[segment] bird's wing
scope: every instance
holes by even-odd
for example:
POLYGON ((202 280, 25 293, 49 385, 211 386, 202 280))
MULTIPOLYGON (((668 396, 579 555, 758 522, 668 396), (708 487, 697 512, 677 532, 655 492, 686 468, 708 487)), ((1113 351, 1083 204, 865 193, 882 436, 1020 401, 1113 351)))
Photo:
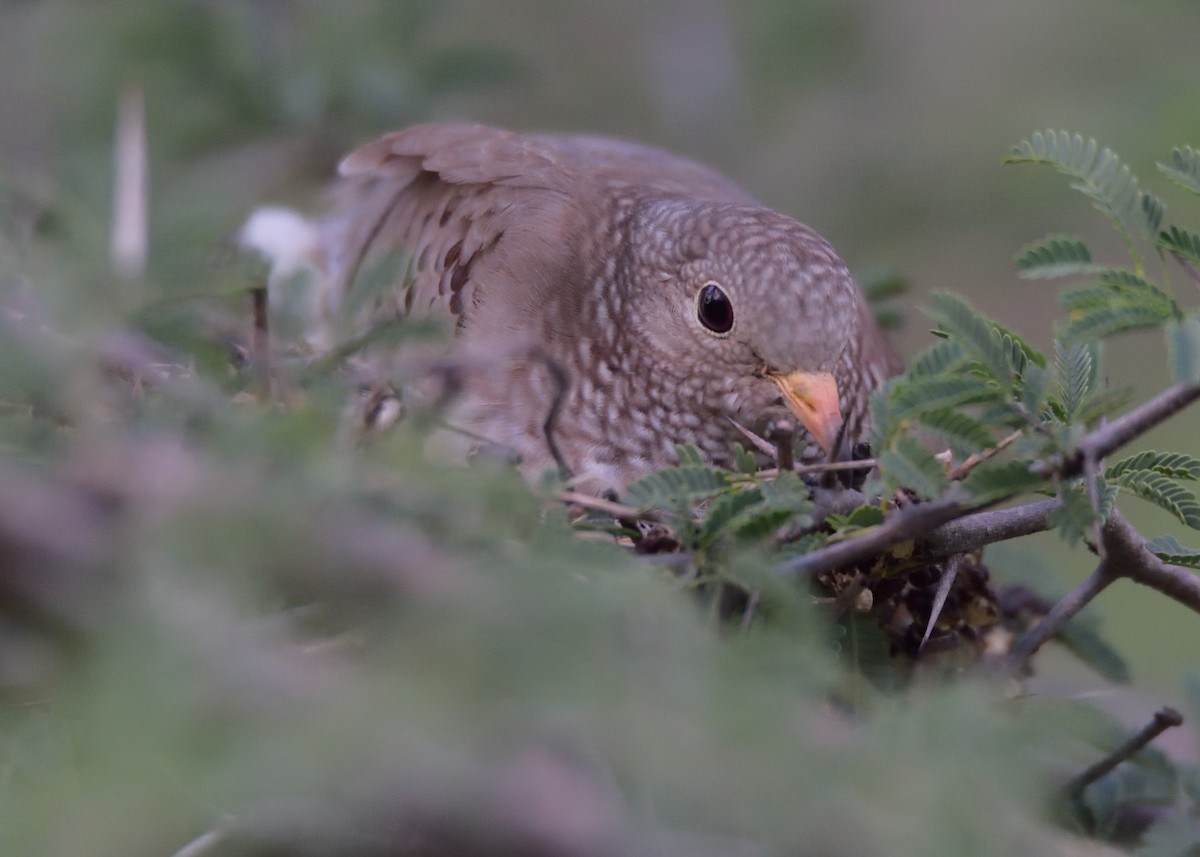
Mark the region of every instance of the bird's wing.
POLYGON ((524 279, 514 297, 532 304, 580 265, 580 243, 606 214, 611 194, 632 190, 639 195, 674 195, 733 202, 750 202, 749 197, 726 178, 698 164, 645 146, 602 138, 577 136, 528 136, 479 125, 433 124, 415 126, 384 136, 352 152, 341 164, 342 183, 338 213, 332 221, 329 261, 337 293, 343 294, 370 253, 401 250, 407 258, 409 288, 403 295, 404 309, 461 316, 470 309, 480 270, 488 270, 489 281, 524 279))

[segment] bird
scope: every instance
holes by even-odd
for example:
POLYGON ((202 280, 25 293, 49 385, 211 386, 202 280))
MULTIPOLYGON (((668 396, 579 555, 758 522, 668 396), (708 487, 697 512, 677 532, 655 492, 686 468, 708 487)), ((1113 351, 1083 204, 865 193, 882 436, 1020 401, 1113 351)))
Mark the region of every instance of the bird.
POLYGON ((737 184, 701 163, 635 142, 586 135, 526 134, 478 124, 418 124, 369 141, 342 159, 331 212, 321 224, 323 263, 330 275, 321 304, 333 314, 371 257, 399 253, 406 264, 374 312, 445 320, 455 331, 451 348, 465 366, 454 415, 473 435, 513 451, 531 479, 558 465, 582 492, 618 491, 657 468, 678 464, 678 446, 691 443, 714 466, 732 466, 740 429, 777 410, 795 417, 802 460, 847 459, 868 437, 868 397, 902 366, 842 259, 818 232, 757 202, 737 184))

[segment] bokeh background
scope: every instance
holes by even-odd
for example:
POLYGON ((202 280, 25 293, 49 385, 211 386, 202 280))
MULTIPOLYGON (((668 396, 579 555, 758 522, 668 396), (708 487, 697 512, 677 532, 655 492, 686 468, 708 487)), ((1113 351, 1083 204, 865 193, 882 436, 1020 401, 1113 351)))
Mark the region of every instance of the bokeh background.
MULTIPOLYGON (((113 116, 121 89, 144 86, 151 159, 150 279, 159 290, 195 290, 250 210, 269 201, 316 210, 340 152, 377 133, 418 120, 467 118, 524 129, 582 130, 641 139, 707 161, 738 180, 765 203, 805 220, 830 238, 857 272, 892 269, 912 282, 899 346, 910 355, 927 343, 926 325, 917 308, 930 290, 954 290, 1043 349, 1050 346, 1056 286, 1018 281, 1012 259, 1020 246, 1049 232, 1078 233, 1104 261, 1121 261, 1122 244, 1087 203, 1046 172, 1000 165, 1007 147, 1041 127, 1064 127, 1096 137, 1120 153, 1144 182, 1168 201, 1168 218, 1196 227, 1200 207, 1174 191, 1153 169, 1174 145, 1200 143, 1200 77, 1195 49, 1200 7, 1185 0, 1011 0, 998 4, 950 0, 338 0, 5 0, 0 5, 0 188, 8 228, 37 230, 60 243, 43 270, 88 270, 68 304, 82 317, 103 318, 117 288, 103 270, 111 207, 113 116)), ((1098 606, 1119 646, 1129 655, 1142 688, 1172 700, 1200 648, 1200 624, 1182 609, 1122 582, 1098 606)), ((992 553, 997 570, 1042 577, 1061 590, 1088 570, 1091 558, 1047 536, 992 553)), ((1114 383, 1135 383, 1144 397, 1165 383, 1163 348, 1157 337, 1128 336, 1107 348, 1107 372, 1114 383)), ((1146 448, 1200 449, 1200 419, 1193 410, 1144 440, 1146 448)), ((1187 545, 1196 543, 1169 519, 1127 501, 1130 516, 1146 533, 1175 532, 1187 545)))

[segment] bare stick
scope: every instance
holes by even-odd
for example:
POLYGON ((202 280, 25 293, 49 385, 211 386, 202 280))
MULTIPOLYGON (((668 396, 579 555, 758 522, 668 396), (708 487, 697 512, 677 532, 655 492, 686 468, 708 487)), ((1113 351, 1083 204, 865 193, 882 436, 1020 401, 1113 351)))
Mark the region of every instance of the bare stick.
POLYGON ((1200 578, 1193 570, 1166 563, 1145 548, 1145 540, 1118 511, 1114 511, 1105 524, 1104 535, 1111 551, 1114 545, 1120 545, 1121 561, 1118 571, 1121 575, 1164 594, 1195 612, 1200 613, 1200 578))
POLYGON ((1146 402, 1093 431, 1082 440, 1075 454, 1062 467, 1062 476, 1069 477, 1080 475, 1084 470, 1088 459, 1099 461, 1200 398, 1200 383, 1181 382, 1173 385, 1146 402))
POLYGON ((1064 789, 1068 798, 1078 799, 1089 785, 1100 779, 1145 747, 1167 729, 1180 726, 1185 721, 1179 712, 1169 707, 1164 707, 1155 713, 1152 720, 1137 733, 1103 759, 1091 766, 1068 782, 1064 789))
POLYGON ((780 418, 772 421, 768 431, 769 438, 774 442, 777 467, 780 472, 785 472, 794 468, 793 443, 796 429, 795 425, 790 419, 780 418))
POLYGON ((1101 561, 1089 576, 1057 603, 1045 617, 1019 639, 1002 665, 1001 675, 1011 676, 1020 672, 1042 645, 1054 637, 1070 620, 1102 591, 1120 577, 1114 570, 1110 556, 1101 561))
POLYGON ((252 311, 252 351, 255 370, 261 395, 264 401, 269 400, 271 393, 271 379, 268 294, 265 280, 250 288, 252 311))
POLYGON ((900 542, 915 539, 941 525, 963 515, 964 493, 953 488, 947 495, 935 501, 910 506, 893 514, 887 521, 857 537, 838 542, 789 560, 779 567, 779 573, 786 575, 813 575, 869 558, 900 542))
POLYGON ((924 541, 933 557, 946 556, 978 549, 992 543, 1025 536, 1049 529, 1049 517, 1061 504, 1057 499, 1047 499, 1009 508, 976 512, 942 525, 929 532, 924 541))
POLYGON ((629 506, 613 501, 573 491, 560 491, 555 496, 559 501, 606 514, 618 519, 642 520, 657 523, 660 519, 658 515, 652 512, 643 512, 634 507, 629 506))
POLYGON ((1001 670, 1010 676, 1019 671, 1045 642, 1058 634, 1068 621, 1111 583, 1123 576, 1151 588, 1200 613, 1200 578, 1190 570, 1165 563, 1146 549, 1144 539, 1115 509, 1101 529, 1105 555, 1091 575, 1054 606, 1046 616, 1017 642, 1001 670))
POLYGON ((952 482, 962 479, 977 465, 995 456, 1023 436, 1024 430, 1017 430, 1004 437, 994 446, 979 453, 972 455, 949 472, 948 477, 952 482))

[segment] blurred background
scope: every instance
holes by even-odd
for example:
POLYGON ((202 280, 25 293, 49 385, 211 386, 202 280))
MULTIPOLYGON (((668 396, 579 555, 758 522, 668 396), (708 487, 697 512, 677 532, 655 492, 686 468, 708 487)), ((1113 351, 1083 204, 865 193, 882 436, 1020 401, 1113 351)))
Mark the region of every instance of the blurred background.
MULTIPOLYGON (((1155 173, 1173 145, 1200 144, 1200 84, 1195 49, 1200 7, 1185 0, 1009 0, 1005 3, 857 0, 339 0, 4 0, 0 8, 0 200, 6 231, 38 237, 26 261, 50 279, 67 276, 78 286, 63 303, 84 324, 104 317, 110 306, 205 291, 232 235, 255 206, 274 201, 316 211, 340 153, 380 132, 427 119, 471 119, 527 130, 578 130, 635 138, 709 162, 766 202, 825 233, 859 274, 886 267, 911 281, 898 342, 908 356, 927 344, 927 326, 917 308, 930 290, 955 290, 1044 350, 1051 342, 1056 286, 1018 281, 1012 259, 1021 245, 1052 231, 1079 234, 1104 261, 1122 261, 1123 247, 1101 218, 1048 172, 1000 165, 1008 146, 1046 126, 1070 128, 1109 144, 1168 205, 1168 219, 1196 228, 1200 209, 1155 173), (150 251, 146 293, 133 295, 107 272, 106 256, 111 207, 114 119, 119 92, 136 84, 144 88, 150 155, 150 251)), ((1200 648, 1200 624, 1181 608, 1121 582, 1099 607, 1139 679, 1170 699, 1200 648)), ((1048 589, 1064 589, 1090 567, 1091 558, 1048 537, 993 551, 993 566, 1053 581, 1048 589)), ((1135 383, 1143 399, 1166 381, 1161 340, 1129 336, 1108 348, 1107 372, 1115 383, 1135 383)), ((1144 447, 1198 451, 1200 419, 1193 410, 1144 440, 1144 447)), ((1186 545, 1196 542, 1170 520, 1128 500, 1129 515, 1148 535, 1174 531, 1186 545)))

